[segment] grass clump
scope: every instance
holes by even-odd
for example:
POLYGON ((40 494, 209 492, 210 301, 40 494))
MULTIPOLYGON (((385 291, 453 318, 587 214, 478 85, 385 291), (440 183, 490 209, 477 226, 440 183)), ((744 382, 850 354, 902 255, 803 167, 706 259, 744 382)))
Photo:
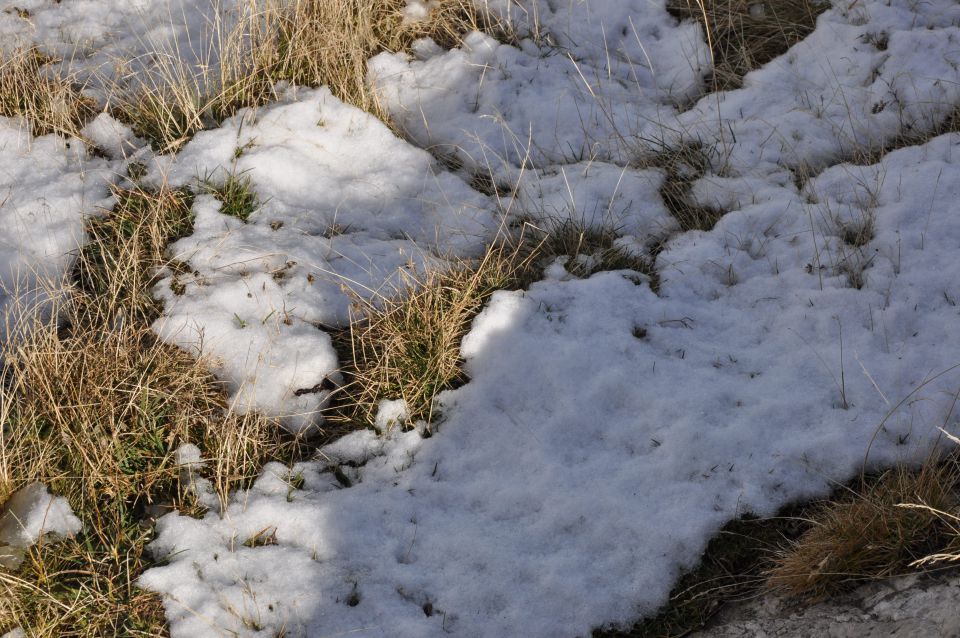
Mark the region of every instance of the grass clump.
POLYGON ((662 140, 645 140, 657 151, 654 153, 637 157, 632 164, 637 168, 657 168, 664 173, 664 179, 659 191, 662 201, 669 212, 677 221, 682 232, 695 230, 708 231, 712 229, 724 214, 725 211, 696 204, 692 201, 691 190, 695 182, 706 174, 719 154, 718 150, 695 140, 681 143, 671 146, 662 140))
POLYGON ((368 300, 357 296, 351 328, 333 336, 342 360, 350 362, 343 371, 346 382, 335 392, 332 406, 325 415, 328 423, 362 427, 374 426, 382 400, 402 399, 406 407, 404 422, 433 421, 436 395, 466 382, 459 347, 474 318, 496 290, 523 288, 542 277, 543 267, 562 255, 567 257, 567 268, 576 276, 586 276, 602 270, 633 270, 648 276, 655 291, 658 279, 650 261, 616 245, 617 234, 613 228, 594 228, 577 220, 565 220, 544 231, 527 223, 517 239, 492 245, 480 260, 462 262, 421 275, 404 272, 397 293, 368 300), (539 239, 527 237, 527 227, 543 235, 539 239))
POLYGON ((144 323, 152 321, 159 312, 159 306, 150 293, 157 269, 167 263, 164 254, 166 246, 192 231, 191 195, 187 191, 165 188, 150 190, 135 186, 129 189, 114 187, 115 207, 104 216, 91 219, 86 226, 89 240, 76 263, 74 275, 78 285, 88 294, 77 297, 76 301, 89 307, 78 317, 89 323, 104 322, 108 318, 121 314, 144 323))
MULTIPOLYGON (((651 288, 656 292, 659 286, 659 277, 650 259, 634 254, 626 248, 616 243, 619 236, 616 229, 607 225, 594 226, 581 219, 567 218, 560 220, 549 220, 545 228, 539 228, 528 222, 527 226, 543 235, 535 250, 537 265, 548 265, 560 258, 565 258, 564 268, 575 277, 584 278, 601 271, 630 270, 646 275, 650 280, 651 288)), ((540 268, 529 271, 533 278, 539 276, 540 268)))
POLYGON ((462 35, 476 29, 493 29, 490 17, 466 0, 440 0, 432 4, 428 17, 413 21, 406 16, 406 0, 248 0, 240 5, 236 16, 222 16, 212 27, 205 48, 210 59, 197 69, 187 64, 177 52, 157 52, 156 67, 145 74, 130 70, 146 78, 135 81, 132 88, 118 89, 117 112, 160 151, 176 150, 197 131, 210 128, 243 107, 256 107, 277 98, 275 88, 279 83, 302 86, 328 86, 336 97, 388 121, 366 79, 366 60, 380 52, 406 51, 415 40, 429 36, 445 47, 458 44, 462 35))
POLYGON ((341 337, 341 350, 348 350, 347 360, 353 362, 345 372, 348 381, 343 387, 332 420, 347 418, 355 423, 368 426, 374 424, 380 401, 386 399, 401 399, 405 402, 407 421, 425 420, 429 424, 434 416, 434 399, 441 391, 455 387, 466 379, 461 368, 460 343, 474 319, 495 290, 516 288, 520 272, 530 263, 520 250, 504 246, 494 246, 477 262, 463 262, 444 270, 435 270, 425 275, 408 274, 398 294, 373 301, 358 300, 359 314, 348 333, 341 337))
MULTIPOLYGON (((950 133, 960 133, 960 108, 955 108, 941 118, 935 118, 932 114, 926 118, 924 122, 913 123, 905 120, 898 134, 884 143, 876 146, 865 145, 857 147, 844 159, 855 165, 868 166, 881 162, 886 155, 900 149, 912 146, 920 146, 929 142, 935 138, 950 133)), ((900 104, 896 105, 902 112, 903 108, 900 104)))
POLYGON ((909 571, 910 566, 943 548, 960 546, 956 530, 942 514, 956 510, 960 485, 960 469, 955 458, 944 462, 930 461, 916 472, 899 466, 848 490, 846 496, 814 507, 807 515, 810 526, 799 538, 778 554, 768 574, 768 587, 777 593, 810 601, 820 600, 866 581, 884 578, 909 571))
POLYGON ((152 563, 144 547, 153 538, 152 519, 172 507, 193 513, 201 509, 193 489, 176 461, 176 452, 184 442, 199 446, 206 464, 198 473, 208 480, 222 504, 232 489, 248 484, 266 461, 291 459, 297 454, 297 442, 281 438, 281 428, 263 418, 232 414, 224 389, 202 364, 180 349, 161 343, 148 327, 160 310, 149 294, 168 242, 190 231, 189 199, 184 193, 167 189, 157 191, 117 189, 115 210, 87 224, 91 242, 80 251, 74 272, 75 284, 49 322, 38 321, 21 330, 19 339, 2 345, 3 390, 0 394, 0 506, 22 486, 38 481, 66 498, 84 526, 77 538, 32 546, 16 572, 0 572, 0 632, 22 627, 31 636, 163 635, 165 630, 160 598, 135 586, 136 578, 152 563))
POLYGON ((201 180, 201 188, 221 202, 221 213, 237 218, 246 223, 252 214, 258 210, 261 204, 249 176, 241 174, 230 173, 220 185, 209 179, 201 180))
POLYGON ((900 466, 874 476, 862 476, 854 485, 841 487, 827 500, 788 507, 775 517, 766 519, 746 518, 729 523, 711 540, 697 568, 682 577, 672 591, 669 603, 656 614, 625 630, 595 630, 594 638, 662 638, 683 636, 702 628, 726 604, 745 600, 767 592, 810 604, 851 589, 867 581, 886 578, 930 565, 960 561, 960 461, 955 455, 943 460, 933 457, 916 471, 900 466))
POLYGON ((861 219, 845 222, 838 222, 838 229, 840 237, 844 244, 853 248, 862 248, 872 241, 875 235, 875 220, 873 215, 864 214, 861 219))
POLYGON ((81 95, 80 88, 74 85, 73 79, 57 76, 52 70, 53 59, 34 49, 20 49, 0 58, 0 116, 22 118, 28 123, 31 133, 36 136, 53 133, 80 138, 80 131, 96 111, 94 103, 81 95))
POLYGON ((496 290, 522 289, 542 277, 544 267, 562 255, 567 257, 567 268, 573 275, 585 277, 602 270, 632 270, 648 276, 655 291, 659 280, 650 261, 617 245, 615 228, 597 228, 573 219, 555 223, 552 228, 538 229, 528 222, 518 237, 492 245, 480 260, 460 262, 446 269, 435 269, 424 275, 402 272, 402 283, 394 295, 367 300, 357 295, 351 328, 333 336, 342 360, 350 362, 343 371, 346 381, 336 392, 326 418, 329 423, 361 427, 374 426, 382 400, 402 399, 406 407, 403 419, 409 424, 422 420, 429 424, 434 420, 435 397, 442 391, 456 387, 467 380, 461 367, 460 344, 473 320, 496 290))
MULTIPOLYGON (((85 526, 77 538, 34 546, 16 573, 0 575, 0 631, 22 626, 31 635, 67 636, 152 635, 163 632, 164 618, 158 598, 135 587, 135 578, 152 563, 143 548, 152 538, 151 517, 173 507, 197 512, 194 497, 181 480, 174 454, 182 443, 194 443, 204 450, 220 498, 256 474, 263 461, 285 454, 275 425, 229 414, 225 393, 203 365, 179 349, 159 343, 147 328, 130 323, 120 327, 94 326, 66 330, 51 324, 34 330, 30 337, 2 353, 7 370, 0 414, 3 431, 0 440, 0 504, 23 485, 38 480, 66 498, 85 526)), ((83 319, 72 322, 72 326, 85 326, 83 319)))
POLYGON ((667 0, 667 10, 680 20, 696 20, 702 24, 706 33, 713 60, 713 72, 711 80, 714 90, 729 90, 741 87, 744 75, 778 56, 813 32, 818 15, 830 7, 829 0, 667 0))

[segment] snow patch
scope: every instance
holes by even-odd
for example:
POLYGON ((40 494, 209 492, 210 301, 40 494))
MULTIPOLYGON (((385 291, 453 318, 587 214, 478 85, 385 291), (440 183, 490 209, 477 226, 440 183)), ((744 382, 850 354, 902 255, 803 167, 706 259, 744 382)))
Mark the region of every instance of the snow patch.
POLYGON ((15 569, 21 564, 25 550, 36 543, 46 534, 70 538, 82 530, 82 523, 74 514, 65 498, 53 496, 42 483, 32 483, 18 490, 5 504, 3 513, 0 517, 0 567, 15 569))

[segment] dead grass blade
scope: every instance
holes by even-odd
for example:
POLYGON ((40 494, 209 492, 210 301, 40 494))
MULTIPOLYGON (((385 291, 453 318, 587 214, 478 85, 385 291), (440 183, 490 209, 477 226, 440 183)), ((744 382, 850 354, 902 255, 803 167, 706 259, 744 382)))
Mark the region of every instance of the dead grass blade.
POLYGON ((70 137, 81 137, 80 131, 88 120, 97 112, 92 100, 81 95, 81 87, 76 86, 73 77, 59 75, 54 68, 56 61, 34 49, 20 49, 0 58, 0 116, 24 118, 32 134, 37 136, 55 133, 70 137))

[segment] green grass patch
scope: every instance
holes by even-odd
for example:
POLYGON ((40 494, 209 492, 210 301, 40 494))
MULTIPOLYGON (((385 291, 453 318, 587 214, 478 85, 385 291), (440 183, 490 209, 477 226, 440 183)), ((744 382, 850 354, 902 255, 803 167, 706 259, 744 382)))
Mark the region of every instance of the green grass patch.
POLYGON ((201 180, 201 187, 204 192, 213 196, 221 203, 221 213, 237 218, 246 223, 252 214, 260 208, 261 203, 252 185, 252 181, 248 175, 231 173, 219 184, 208 178, 201 180))

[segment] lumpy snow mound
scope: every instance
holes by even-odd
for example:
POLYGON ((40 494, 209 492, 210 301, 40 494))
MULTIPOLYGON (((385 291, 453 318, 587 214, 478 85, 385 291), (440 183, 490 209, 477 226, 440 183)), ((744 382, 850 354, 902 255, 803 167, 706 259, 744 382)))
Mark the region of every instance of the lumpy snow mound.
MULTIPOLYGON (((958 316, 960 136, 952 133, 888 154, 872 166, 835 163, 857 147, 881 148, 899 136, 932 130, 956 105, 955 2, 891 7, 876 1, 828 10, 809 39, 748 77, 742 90, 704 98, 685 114, 676 110, 697 88, 708 59, 698 27, 672 21, 659 3, 594 3, 523 3, 540 9, 539 37, 512 47, 475 33, 455 52, 421 43, 413 56, 385 55, 373 60, 370 70, 395 118, 414 140, 465 176, 482 167, 519 188, 499 202, 508 215, 545 223, 566 219, 618 227, 622 244, 643 248, 652 238, 673 235, 657 258, 659 295, 637 273, 613 272, 578 280, 556 265, 530 290, 497 293, 462 344, 470 383, 442 396, 443 419, 430 439, 420 432, 357 433, 324 450, 317 461, 290 468, 270 466, 252 489, 237 494, 228 509, 197 520, 173 514, 161 520, 154 550, 169 563, 144 575, 141 584, 165 595, 171 628, 176 635, 201 635, 213 629, 247 635, 484 636, 584 636, 597 626, 629 623, 663 605, 676 576, 696 563, 708 540, 727 521, 745 513, 770 514, 787 502, 823 494, 859 468, 918 461, 935 445, 960 382, 958 316), (710 165, 690 192, 696 203, 728 212, 710 232, 679 233, 659 197, 664 172, 630 166, 658 140, 711 146, 710 165), (889 38, 886 52, 870 44, 881 31, 889 38)), ((232 234, 214 242, 195 234, 196 250, 241 255, 232 234)), ((292 172, 251 165, 250 176, 268 190, 292 172)), ((268 290, 302 310, 311 304, 264 279, 254 297, 268 290)), ((293 243, 277 241, 277 268, 293 243)), ((290 195, 277 191, 277 214, 283 214, 290 195)), ((253 233, 252 226, 231 225, 229 233, 253 233)), ((406 197, 383 200, 402 211, 406 197)), ((326 189, 306 195, 324 202, 326 189)))
MULTIPOLYGON (((331 462, 366 462, 345 490, 320 461, 292 468, 270 467, 252 490, 239 494, 226 512, 198 520, 173 515, 162 520, 155 549, 172 563, 146 573, 141 583, 165 594, 173 630, 180 635, 201 635, 208 625, 243 634, 252 625, 293 635, 482 636, 582 636, 603 623, 626 623, 664 603, 674 577, 694 564, 711 535, 726 521, 743 513, 770 514, 785 502, 821 494, 868 458, 870 465, 921 459, 950 408, 960 374, 942 373, 960 362, 957 325, 958 268, 949 256, 960 243, 956 201, 960 179, 960 136, 950 135, 895 153, 873 167, 837 166, 807 186, 839 210, 864 214, 851 173, 868 184, 885 175, 869 203, 876 223, 861 290, 849 285, 846 273, 807 268, 814 254, 807 219, 794 188, 726 216, 716 231, 673 244, 665 256, 684 267, 658 297, 628 273, 602 273, 590 279, 545 280, 525 292, 498 293, 463 343, 471 383, 444 396, 445 419, 432 439, 412 432, 382 440, 370 432, 352 435, 323 454, 331 462), (252 540, 265 533, 276 544, 260 547, 252 540), (727 263, 739 279, 730 286, 727 263)), ((836 237, 818 232, 817 241, 839 252, 836 237)))

